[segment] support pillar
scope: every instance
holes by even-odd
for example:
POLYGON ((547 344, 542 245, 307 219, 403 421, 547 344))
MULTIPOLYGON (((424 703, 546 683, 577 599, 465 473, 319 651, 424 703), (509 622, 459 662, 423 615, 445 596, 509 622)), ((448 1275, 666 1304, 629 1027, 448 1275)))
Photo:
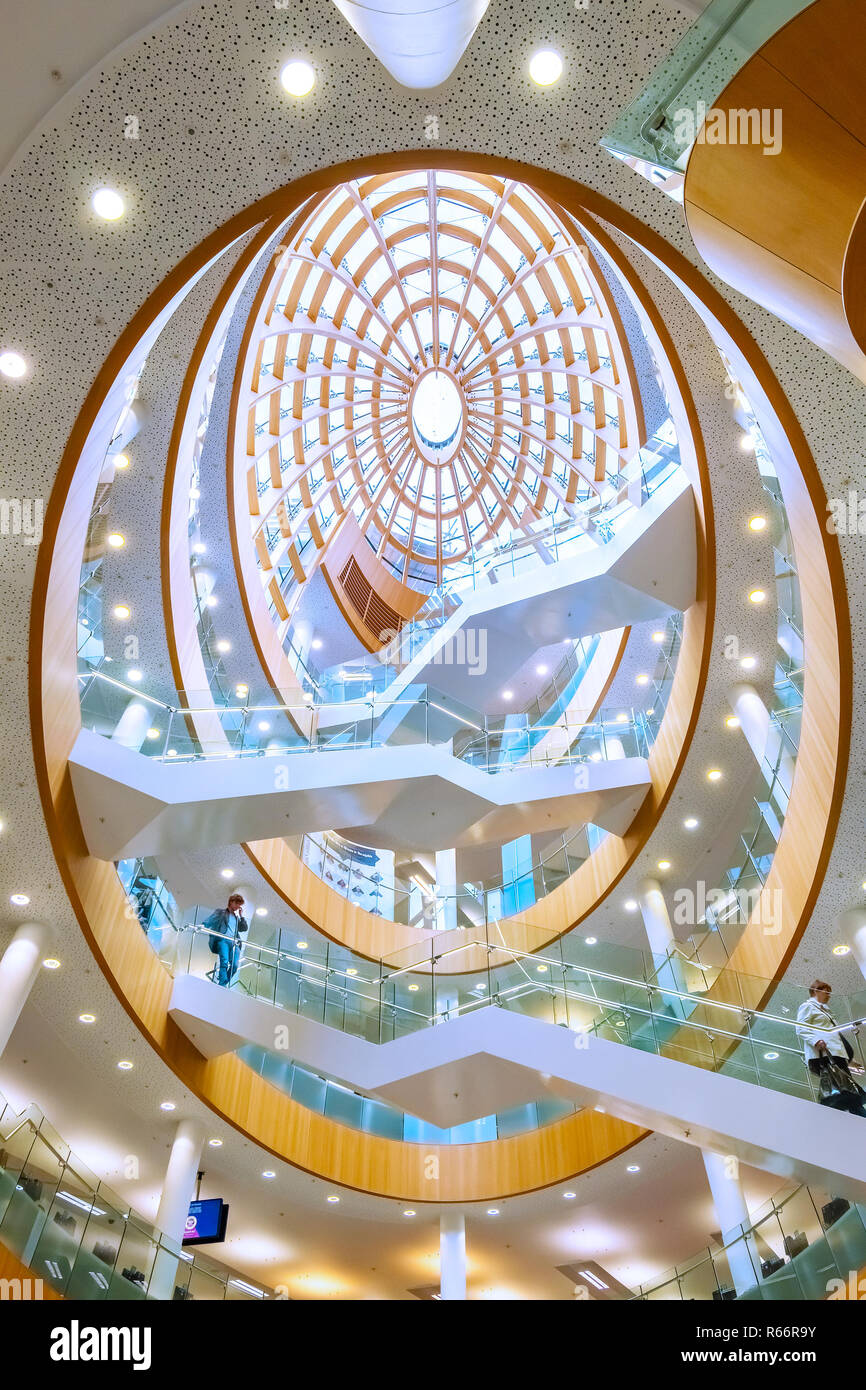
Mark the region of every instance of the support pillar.
POLYGON ((203 1140, 203 1130, 197 1121, 185 1119, 178 1123, 170 1154, 155 1224, 158 1229, 168 1240, 168 1244, 158 1252, 148 1287, 150 1297, 161 1300, 171 1300, 174 1292, 179 1256, 171 1249, 174 1244, 180 1249, 190 1204, 194 1196, 203 1140))
POLYGON ((445 1210, 440 1217, 440 1294, 443 1301, 466 1300, 466 1268, 465 1219, 462 1214, 451 1210, 445 1210))
POLYGON ((742 1233, 739 1228, 749 1229, 751 1221, 739 1178, 737 1160, 708 1150, 701 1151, 723 1242, 736 1241, 726 1251, 732 1281, 738 1297, 759 1282, 761 1274, 753 1236, 737 1238, 742 1233))
POLYGON ((861 972, 866 979, 866 909, 854 909, 841 914, 839 921, 839 940, 850 944, 854 957, 861 972))
POLYGON ((145 741, 146 735, 150 726, 153 712, 146 702, 133 697, 129 702, 120 717, 110 740, 135 751, 140 751, 145 741))
POLYGON ((438 930, 451 930, 457 927, 457 888, 456 849, 446 849, 435 852, 435 863, 437 902, 437 919, 436 926, 438 930))
POLYGON ((50 930, 41 923, 27 922, 18 927, 0 960, 0 1055, 2 1055, 31 991, 50 941, 50 930))
MULTIPOLYGON (((638 889, 638 901, 651 952, 655 960, 657 982, 678 991, 685 992, 684 972, 674 952, 675 939, 662 888, 657 880, 648 877, 640 883, 638 889)), ((679 1017, 684 1017, 684 1002, 674 995, 664 996, 665 1005, 679 1017)))

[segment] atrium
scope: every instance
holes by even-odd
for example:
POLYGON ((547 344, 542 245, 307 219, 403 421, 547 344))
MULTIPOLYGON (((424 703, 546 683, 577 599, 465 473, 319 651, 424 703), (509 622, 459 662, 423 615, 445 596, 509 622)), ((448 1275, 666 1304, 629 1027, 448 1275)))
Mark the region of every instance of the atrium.
POLYGON ((865 733, 853 711, 866 674, 862 498, 866 401, 866 134, 861 95, 866 26, 857 0, 376 0, 120 0, 110 7, 70 0, 52 17, 5 0, 0 357, 5 774, 0 799, 0 1296, 103 1305, 179 1301, 575 1301, 790 1305, 856 1298, 866 1267, 866 954, 865 733))

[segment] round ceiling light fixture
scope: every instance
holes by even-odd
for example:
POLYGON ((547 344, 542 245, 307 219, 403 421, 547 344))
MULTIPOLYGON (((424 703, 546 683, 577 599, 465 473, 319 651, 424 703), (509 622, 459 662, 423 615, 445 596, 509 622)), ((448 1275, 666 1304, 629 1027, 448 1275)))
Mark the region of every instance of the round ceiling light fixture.
POLYGON ((307 60, 298 59, 289 61, 282 69, 280 75, 281 84, 286 92, 293 97, 301 98, 309 94, 315 84, 316 76, 312 66, 307 60))
POLYGON ((97 216, 106 221, 116 221, 123 216, 125 209, 125 204, 121 195, 112 189, 104 187, 97 190, 92 196, 91 203, 93 209, 97 216))
POLYGON ((561 55, 553 49, 540 49, 533 54, 529 66, 529 74, 533 81, 539 86, 549 86, 554 84, 561 76, 563 69, 563 61, 561 55))

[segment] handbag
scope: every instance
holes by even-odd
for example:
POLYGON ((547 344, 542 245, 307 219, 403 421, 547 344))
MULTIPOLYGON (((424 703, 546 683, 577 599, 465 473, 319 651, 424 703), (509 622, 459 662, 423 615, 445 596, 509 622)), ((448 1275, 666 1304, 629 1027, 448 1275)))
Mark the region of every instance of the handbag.
POLYGON ((866 1099, 866 1094, 846 1069, 830 1056, 823 1060, 819 1075, 819 1103, 836 1105, 835 1097, 857 1096, 858 1100, 866 1099))

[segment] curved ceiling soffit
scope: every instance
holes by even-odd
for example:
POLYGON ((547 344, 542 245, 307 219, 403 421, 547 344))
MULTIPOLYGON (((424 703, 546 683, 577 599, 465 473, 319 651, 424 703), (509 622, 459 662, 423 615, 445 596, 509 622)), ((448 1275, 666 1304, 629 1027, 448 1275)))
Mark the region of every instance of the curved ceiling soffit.
MULTIPOLYGON (((181 286, 227 242, 269 215, 287 215, 309 195, 371 166, 368 160, 307 177, 268 196, 207 237, 158 288, 128 325, 98 376, 73 427, 47 507, 43 542, 38 555, 32 607, 30 697, 36 771, 46 822, 60 871, 80 926, 122 1005, 156 1050, 201 1100, 254 1140, 286 1160, 349 1185, 422 1200, 468 1200, 555 1183, 587 1166, 587 1130, 599 1137, 599 1125, 610 1117, 582 1114, 531 1137, 542 1162, 531 1175, 506 1178, 499 1156, 514 1155, 514 1141, 491 1142, 480 1177, 475 1149, 470 1180, 460 1146, 440 1148, 436 1193, 423 1180, 422 1147, 380 1140, 374 1162, 365 1139, 335 1124, 311 1125, 308 1111, 301 1122, 289 1099, 278 1095, 234 1057, 207 1064, 170 1025, 166 1010, 169 981, 142 937, 125 931, 124 900, 114 868, 87 855, 75 811, 66 761, 80 723, 75 695, 75 596, 67 578, 82 556, 93 488, 84 486, 82 453, 106 396, 133 347, 169 305, 181 286)), ((844 784, 851 705, 851 658, 844 585, 837 539, 826 534, 818 521, 825 500, 818 473, 797 419, 761 351, 722 298, 684 257, 638 220, 592 190, 521 164, 503 163, 503 172, 544 187, 545 194, 578 213, 582 208, 611 222, 655 258, 682 286, 689 299, 716 320, 765 408, 774 411, 794 461, 783 480, 801 571, 805 575, 804 620, 824 659, 814 729, 807 719, 794 790, 813 803, 802 810, 810 832, 801 845, 804 857, 786 900, 784 931, 766 939, 763 950, 781 971, 802 929, 823 873, 844 784), (821 770, 801 775, 803 757, 810 765, 820 760, 821 770), (815 812, 825 831, 815 834, 815 812)), ((591 1162, 601 1162, 641 1136, 624 1127, 599 1139, 591 1162)), ((430 167, 437 157, 427 149, 382 158, 377 168, 430 167)), ((470 169, 484 164, 483 156, 449 154, 439 165, 470 169)), ((790 814, 782 834, 801 832, 802 821, 790 814)), ((806 677, 810 697, 820 677, 806 677)))

